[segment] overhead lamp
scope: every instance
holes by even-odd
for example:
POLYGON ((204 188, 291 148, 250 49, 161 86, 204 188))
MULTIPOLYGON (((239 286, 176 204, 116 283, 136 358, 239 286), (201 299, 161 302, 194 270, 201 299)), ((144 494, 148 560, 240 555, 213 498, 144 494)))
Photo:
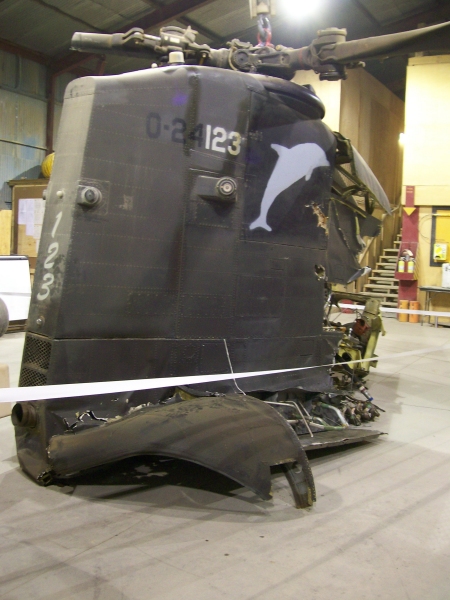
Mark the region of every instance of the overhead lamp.
POLYGON ((290 17, 297 19, 297 18, 301 19, 302 17, 307 16, 317 11, 321 4, 321 0, 278 0, 278 4, 285 14, 287 13, 290 17))

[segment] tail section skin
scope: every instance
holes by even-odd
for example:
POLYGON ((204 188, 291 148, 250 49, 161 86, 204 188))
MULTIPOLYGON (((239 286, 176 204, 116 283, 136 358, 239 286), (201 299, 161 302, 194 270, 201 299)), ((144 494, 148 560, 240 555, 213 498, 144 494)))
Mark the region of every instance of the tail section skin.
POLYGON ((259 227, 270 232, 272 229, 267 222, 267 217, 269 210, 279 194, 304 177, 306 181, 309 181, 315 169, 322 166, 330 166, 324 151, 318 144, 312 143, 306 143, 297 145, 290 149, 277 144, 272 144, 271 148, 277 152, 278 158, 262 199, 259 217, 249 225, 249 229, 253 230, 259 227))

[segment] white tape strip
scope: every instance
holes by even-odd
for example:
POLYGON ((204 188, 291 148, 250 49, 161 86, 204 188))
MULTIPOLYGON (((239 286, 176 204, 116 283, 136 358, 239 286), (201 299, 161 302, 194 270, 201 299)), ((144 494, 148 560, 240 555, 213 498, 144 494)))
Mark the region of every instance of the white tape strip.
MULTIPOLYGON (((427 316, 440 317, 450 317, 450 312, 441 312, 429 311, 417 310, 394 308, 384 307, 380 307, 381 312, 393 313, 402 314, 414 314, 427 316)), ((364 310, 366 306, 361 305, 338 303, 340 309, 341 308, 356 310, 364 310)))
MULTIPOLYGON (((335 363, 307 367, 233 374, 228 373, 224 374, 163 378, 117 381, 70 384, 0 389, 0 403, 8 402, 35 401, 83 396, 125 392, 172 387, 183 385, 190 386, 197 384, 278 374, 297 371, 301 371, 325 367, 332 367, 335 363)), ((446 349, 450 349, 450 343, 439 347, 432 347, 373 358, 377 361, 396 359, 402 357, 420 355, 436 352, 440 352, 446 349)), ((362 359, 338 364, 353 364, 369 362, 371 359, 362 359)))

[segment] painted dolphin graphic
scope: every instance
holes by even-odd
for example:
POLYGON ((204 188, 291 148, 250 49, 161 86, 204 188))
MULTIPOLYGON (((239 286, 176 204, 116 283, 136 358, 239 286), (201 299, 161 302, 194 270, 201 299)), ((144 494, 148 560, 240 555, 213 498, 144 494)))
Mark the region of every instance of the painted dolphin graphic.
POLYGON ((294 183, 304 177, 307 182, 310 178, 314 169, 321 166, 331 166, 323 150, 319 145, 313 143, 305 143, 294 146, 290 149, 284 147, 277 144, 272 144, 271 147, 277 152, 279 156, 272 174, 268 182, 261 204, 260 214, 258 218, 249 225, 250 230, 260 227, 268 231, 272 231, 271 227, 267 224, 267 215, 270 208, 277 197, 280 193, 288 188, 294 183))

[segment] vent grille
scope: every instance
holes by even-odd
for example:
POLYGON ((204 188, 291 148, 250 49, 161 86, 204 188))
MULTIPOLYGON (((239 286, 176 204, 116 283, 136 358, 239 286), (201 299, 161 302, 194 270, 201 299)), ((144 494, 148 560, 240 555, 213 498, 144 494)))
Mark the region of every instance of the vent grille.
POLYGON ((35 371, 26 367, 22 367, 20 376, 19 387, 24 387, 41 386, 46 384, 46 374, 35 371))
POLYGON ((45 370, 48 370, 50 362, 51 346, 51 342, 46 339, 28 334, 27 333, 23 358, 23 363, 32 366, 45 370))
POLYGON ((46 371, 48 370, 50 364, 51 348, 51 342, 46 338, 32 334, 27 333, 25 343, 19 386, 25 387, 45 385, 47 381, 46 371))

